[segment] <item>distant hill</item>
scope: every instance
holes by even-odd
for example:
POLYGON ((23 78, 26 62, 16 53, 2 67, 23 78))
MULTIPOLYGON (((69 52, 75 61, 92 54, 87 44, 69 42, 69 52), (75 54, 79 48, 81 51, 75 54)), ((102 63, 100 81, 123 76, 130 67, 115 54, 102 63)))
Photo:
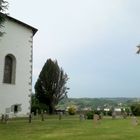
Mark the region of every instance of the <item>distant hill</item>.
POLYGON ((128 106, 133 103, 136 102, 140 101, 140 99, 136 98, 67 98, 69 99, 65 99, 60 102, 58 106, 64 107, 62 108, 72 105, 78 106, 76 107, 81 108, 89 107, 93 109, 97 108, 98 107, 102 108, 107 107, 113 107, 124 106, 128 106))

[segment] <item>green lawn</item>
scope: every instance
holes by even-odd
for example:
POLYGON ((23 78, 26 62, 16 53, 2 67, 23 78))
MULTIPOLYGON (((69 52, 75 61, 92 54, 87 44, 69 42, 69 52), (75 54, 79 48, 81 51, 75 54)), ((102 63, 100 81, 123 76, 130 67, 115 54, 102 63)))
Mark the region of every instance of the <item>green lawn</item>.
POLYGON ((140 125, 136 126, 132 126, 131 119, 129 118, 125 120, 121 119, 112 120, 111 118, 104 118, 99 124, 95 125, 92 120, 90 120, 80 121, 78 117, 68 117, 70 116, 65 117, 64 116, 62 120, 58 120, 58 118, 53 116, 49 117, 43 123, 39 120, 33 120, 31 124, 28 123, 28 120, 24 119, 10 120, 8 124, 0 124, 0 140, 140 140, 140 125))

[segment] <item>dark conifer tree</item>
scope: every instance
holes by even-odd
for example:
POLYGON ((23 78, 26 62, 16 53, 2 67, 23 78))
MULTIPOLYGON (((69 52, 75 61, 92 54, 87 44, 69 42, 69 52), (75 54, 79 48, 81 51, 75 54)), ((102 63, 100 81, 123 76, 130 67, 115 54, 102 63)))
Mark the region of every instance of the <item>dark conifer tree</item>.
POLYGON ((67 92, 69 88, 66 87, 66 82, 67 84, 68 77, 66 73, 64 73, 63 69, 59 67, 57 61, 53 61, 50 59, 48 59, 44 65, 35 85, 35 92, 36 98, 40 101, 38 102, 43 103, 47 105, 49 110, 50 115, 51 114, 54 113, 55 106, 57 105, 60 100, 66 97, 67 97, 67 92))

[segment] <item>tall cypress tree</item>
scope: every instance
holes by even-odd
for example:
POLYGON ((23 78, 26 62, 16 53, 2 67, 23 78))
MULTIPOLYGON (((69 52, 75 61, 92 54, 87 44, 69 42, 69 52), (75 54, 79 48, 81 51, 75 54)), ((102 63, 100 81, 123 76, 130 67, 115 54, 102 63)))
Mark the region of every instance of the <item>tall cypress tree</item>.
POLYGON ((70 89, 66 87, 66 82, 67 84, 68 77, 66 73, 64 73, 63 69, 59 67, 57 61, 53 61, 50 59, 48 59, 44 65, 42 69, 35 85, 35 92, 36 98, 40 101, 38 102, 43 103, 47 105, 49 109, 49 113, 51 114, 54 113, 55 107, 61 99, 67 97, 67 90, 70 89))

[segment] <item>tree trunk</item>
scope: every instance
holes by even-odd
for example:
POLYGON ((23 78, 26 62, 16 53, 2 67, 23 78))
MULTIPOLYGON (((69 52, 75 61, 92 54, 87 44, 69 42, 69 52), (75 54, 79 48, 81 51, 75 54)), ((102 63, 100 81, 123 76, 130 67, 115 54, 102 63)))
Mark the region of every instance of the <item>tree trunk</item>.
POLYGON ((55 108, 53 104, 50 104, 49 107, 49 114, 54 114, 55 110, 55 108))

